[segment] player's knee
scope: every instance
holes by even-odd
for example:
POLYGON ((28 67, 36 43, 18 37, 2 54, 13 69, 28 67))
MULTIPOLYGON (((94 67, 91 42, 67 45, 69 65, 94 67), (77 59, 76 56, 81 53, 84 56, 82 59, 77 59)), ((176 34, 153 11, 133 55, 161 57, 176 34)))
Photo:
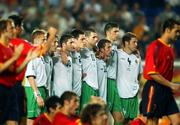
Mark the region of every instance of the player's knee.
POLYGON ((176 119, 175 118, 172 122, 171 120, 172 124, 173 125, 180 125, 180 118, 176 119))
POLYGON ((173 125, 180 125, 180 113, 179 113, 169 116, 170 120, 172 124, 173 125))

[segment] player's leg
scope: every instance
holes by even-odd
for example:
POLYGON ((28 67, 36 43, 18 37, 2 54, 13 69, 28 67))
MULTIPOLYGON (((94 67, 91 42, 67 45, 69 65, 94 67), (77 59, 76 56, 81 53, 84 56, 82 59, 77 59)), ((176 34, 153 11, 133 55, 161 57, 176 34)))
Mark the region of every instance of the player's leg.
POLYGON ((180 125, 180 113, 175 113, 177 114, 173 114, 168 116, 172 124, 173 125, 180 125))

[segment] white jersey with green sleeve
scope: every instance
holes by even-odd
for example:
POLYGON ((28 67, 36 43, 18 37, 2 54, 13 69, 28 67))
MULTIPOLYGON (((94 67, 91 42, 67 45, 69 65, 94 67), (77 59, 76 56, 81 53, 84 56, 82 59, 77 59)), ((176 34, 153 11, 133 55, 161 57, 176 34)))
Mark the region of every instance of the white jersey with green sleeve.
POLYGON ((73 71, 73 75, 72 90, 79 96, 81 95, 81 91, 82 79, 82 65, 81 56, 79 52, 73 52, 72 55, 72 61, 73 71))
POLYGON ((53 73, 53 87, 54 85, 53 90, 55 95, 60 96, 66 91, 72 91, 72 60, 70 56, 68 56, 68 63, 66 65, 62 63, 61 57, 59 56, 55 57, 53 59, 54 66, 53 73))
POLYGON ((130 98, 136 96, 137 92, 138 94, 139 86, 138 75, 142 73, 143 70, 141 62, 141 58, 136 56, 137 55, 132 54, 128 54, 121 49, 119 50, 118 51, 118 65, 117 80, 117 84, 118 92, 121 98, 130 98))
POLYGON ((107 66, 105 62, 101 59, 98 59, 97 57, 97 69, 98 79, 99 91, 99 95, 106 103, 107 93, 107 66))
POLYGON ((112 50, 111 55, 108 61, 108 69, 107 70, 108 74, 108 78, 116 80, 117 70, 117 60, 118 62, 117 53, 117 45, 112 45, 112 50))
POLYGON ((95 53, 91 50, 87 48, 84 49, 80 51, 82 52, 80 52, 81 54, 83 74, 83 81, 84 81, 91 87, 95 90, 99 89, 98 88, 97 70, 97 66, 96 61, 95 53))
POLYGON ((27 77, 32 76, 34 76, 36 83, 37 87, 47 87, 47 77, 46 73, 45 62, 43 58, 44 57, 40 57, 36 58, 30 61, 28 64, 26 69, 24 83, 25 81, 24 86, 29 87, 31 86, 27 78, 27 77))

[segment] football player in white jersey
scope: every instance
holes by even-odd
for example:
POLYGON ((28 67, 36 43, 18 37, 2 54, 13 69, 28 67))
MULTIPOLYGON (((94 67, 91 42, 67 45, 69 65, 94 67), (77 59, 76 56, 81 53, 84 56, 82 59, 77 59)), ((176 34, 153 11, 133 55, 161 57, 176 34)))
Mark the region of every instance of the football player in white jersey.
POLYGON ((106 38, 107 39, 112 42, 112 51, 109 59, 108 60, 108 67, 107 71, 108 73, 107 90, 107 101, 108 107, 110 111, 111 112, 114 119, 114 125, 121 125, 122 121, 123 121, 123 117, 121 111, 122 113, 121 106, 121 105, 117 88, 116 78, 117 72, 117 63, 118 59, 117 54, 117 48, 118 48, 116 44, 114 43, 117 43, 119 36, 119 27, 116 23, 110 22, 106 24, 104 30, 106 38))
POLYGON ((87 39, 87 44, 86 42, 87 48, 83 49, 80 53, 81 53, 82 64, 83 70, 83 77, 82 88, 81 101, 80 105, 81 109, 89 100, 92 95, 97 96, 98 94, 98 86, 97 71, 97 67, 95 53, 93 51, 93 47, 95 47, 95 46, 98 41, 98 36, 96 32, 92 29, 88 29, 84 31, 87 39))
POLYGON ((72 58, 70 57, 70 53, 71 51, 75 51, 75 47, 74 40, 73 36, 69 34, 65 34, 61 36, 60 41, 60 50, 59 55, 58 55, 53 58, 54 68, 53 78, 54 86, 53 88, 55 95, 60 96, 61 96, 63 92, 68 91, 72 91, 72 58))
POLYGON ((73 71, 73 84, 72 88, 73 86, 72 90, 79 96, 81 96, 81 92, 82 78, 82 64, 80 52, 82 49, 86 47, 86 43, 87 43, 86 39, 85 34, 82 30, 76 29, 75 29, 70 33, 74 36, 76 47, 76 51, 72 52, 71 57, 72 57, 73 71))
POLYGON ((96 53, 97 61, 97 67, 98 77, 99 91, 99 95, 107 104, 107 61, 111 53, 112 48, 111 50, 112 45, 111 47, 111 42, 109 40, 105 39, 101 39, 97 44, 97 49, 96 53))
POLYGON ((121 103, 122 108, 125 121, 129 121, 132 120, 137 117, 138 111, 138 97, 139 83, 139 79, 142 72, 143 71, 141 63, 141 58, 134 53, 137 52, 137 48, 138 40, 135 34, 128 32, 122 38, 122 42, 123 46, 122 49, 118 50, 118 63, 117 82, 117 86, 120 97, 121 103))

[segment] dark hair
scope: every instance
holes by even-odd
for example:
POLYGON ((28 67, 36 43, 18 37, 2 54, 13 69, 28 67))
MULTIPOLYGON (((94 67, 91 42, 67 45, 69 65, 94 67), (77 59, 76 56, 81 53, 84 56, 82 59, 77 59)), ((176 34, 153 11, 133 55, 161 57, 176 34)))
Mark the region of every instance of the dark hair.
POLYGON ((50 113, 50 108, 56 109, 57 105, 60 104, 60 98, 57 96, 52 96, 48 98, 47 98, 45 102, 45 105, 48 113, 50 113))
POLYGON ((8 17, 8 18, 13 20, 15 27, 17 26, 21 26, 23 22, 23 17, 18 15, 12 15, 8 17))
POLYGON ((180 25, 180 22, 172 18, 165 20, 163 24, 162 25, 162 33, 164 33, 166 29, 166 28, 173 29, 175 24, 180 25))
POLYGON ((61 95, 60 99, 60 103, 63 107, 64 106, 64 102, 65 100, 69 101, 73 98, 71 97, 77 97, 77 94, 71 91, 66 91, 61 95))
POLYGON ((84 34, 84 32, 82 30, 78 29, 73 29, 71 33, 73 37, 77 39, 78 37, 79 39, 79 36, 84 34))
POLYGON ((125 45, 125 42, 129 42, 132 38, 137 38, 137 37, 134 33, 130 32, 129 32, 125 33, 125 34, 122 38, 122 44, 125 45))
POLYGON ((105 47, 106 43, 112 43, 108 40, 106 39, 102 39, 97 43, 97 47, 100 51, 100 49, 105 47))
POLYGON ((92 124, 91 123, 93 118, 96 117, 97 113, 102 110, 105 110, 103 106, 99 104, 89 104, 85 106, 82 111, 80 117, 82 123, 92 124))
POLYGON ((0 34, 6 30, 7 28, 7 20, 0 20, 0 34))
POLYGON ((70 34, 63 34, 60 39, 59 41, 60 43, 60 47, 62 47, 62 44, 67 42, 67 41, 72 38, 74 37, 70 34))
POLYGON ((84 29, 85 34, 88 38, 89 37, 91 33, 96 33, 96 31, 92 28, 86 28, 88 29, 84 29))
POLYGON ((9 19, 6 20, 2 19, 4 20, 0 20, 0 36, 2 33, 3 32, 7 30, 7 28, 8 23, 11 23, 13 21, 9 19))
POLYGON ((113 22, 110 22, 106 24, 104 28, 104 32, 106 36, 107 31, 111 30, 113 28, 119 28, 118 24, 117 24, 113 22))

